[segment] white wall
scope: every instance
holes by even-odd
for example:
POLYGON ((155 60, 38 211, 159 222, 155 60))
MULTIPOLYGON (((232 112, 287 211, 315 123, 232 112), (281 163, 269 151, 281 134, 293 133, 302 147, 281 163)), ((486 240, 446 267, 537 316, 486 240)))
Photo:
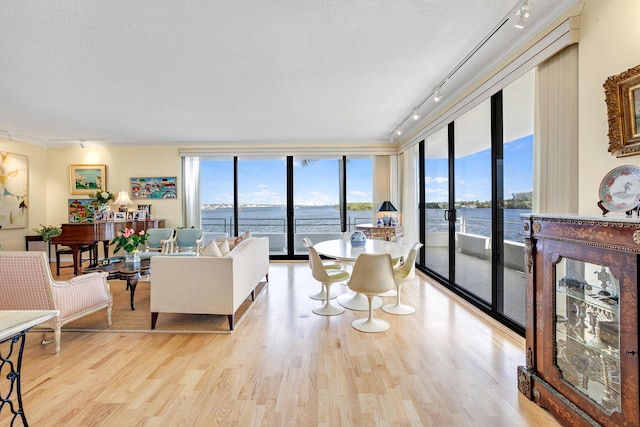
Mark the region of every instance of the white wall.
POLYGON ((10 152, 27 155, 29 171, 28 227, 24 229, 0 230, 0 241, 6 250, 25 250, 24 236, 35 234, 32 229, 42 224, 57 225, 68 222, 68 199, 89 197, 71 194, 69 180, 69 164, 106 164, 107 189, 115 193, 122 189, 130 189, 130 178, 135 177, 174 176, 178 177, 178 199, 172 199, 144 201, 140 204, 152 204, 152 217, 165 219, 168 227, 181 226, 181 161, 177 147, 152 146, 138 147, 107 147, 97 146, 57 148, 48 148, 0 139, 0 151, 10 152))
MULTIPOLYGON (((640 64, 640 27, 637 22, 640 11, 640 2, 636 0, 586 0, 580 20, 579 64, 579 153, 576 153, 579 163, 579 214, 585 216, 600 216, 601 212, 597 206, 599 188, 602 178, 612 169, 618 166, 629 164, 640 166, 640 156, 617 158, 608 153, 608 132, 607 113, 603 85, 607 77, 618 74, 640 64)), ((620 217, 623 213, 610 213, 607 217, 620 217)))
POLYGON ((48 171, 49 181, 47 191, 47 219, 52 224, 68 223, 67 208, 69 198, 87 198, 87 196, 70 195, 69 176, 69 164, 106 164, 107 189, 116 194, 122 189, 130 190, 130 177, 149 177, 174 176, 178 178, 178 199, 148 200, 140 201, 140 204, 150 204, 152 217, 157 218, 164 218, 168 227, 181 226, 181 209, 180 205, 181 195, 181 160, 179 156, 177 147, 154 146, 134 147, 118 147, 88 146, 84 148, 79 147, 65 148, 48 148, 48 171))

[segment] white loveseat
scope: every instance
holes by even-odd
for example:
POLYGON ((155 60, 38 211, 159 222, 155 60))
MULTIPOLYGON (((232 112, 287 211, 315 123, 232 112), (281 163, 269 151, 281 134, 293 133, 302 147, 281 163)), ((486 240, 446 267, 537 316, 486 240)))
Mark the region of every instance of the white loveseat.
POLYGON ((154 330, 159 313, 183 313, 228 315, 230 331, 234 329, 234 314, 250 294, 255 299, 255 287, 265 278, 268 283, 269 255, 269 243, 268 238, 251 237, 239 243, 225 256, 218 257, 212 256, 175 257, 167 256, 151 257, 151 287, 150 298, 151 326, 154 330))

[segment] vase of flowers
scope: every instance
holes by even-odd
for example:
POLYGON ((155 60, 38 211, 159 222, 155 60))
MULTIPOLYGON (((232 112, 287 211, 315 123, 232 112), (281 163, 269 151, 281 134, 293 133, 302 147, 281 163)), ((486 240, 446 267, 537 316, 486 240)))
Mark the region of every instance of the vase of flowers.
POLYGON ((115 200, 115 196, 112 192, 105 190, 97 190, 95 193, 91 194, 91 198, 95 201, 97 205, 96 212, 101 213, 109 210, 109 204, 108 206, 109 201, 115 200))
POLYGON ((109 245, 116 245, 114 252, 116 253, 122 248, 125 252, 125 262, 140 262, 140 255, 138 251, 138 247, 146 242, 149 235, 144 229, 137 233, 132 229, 126 228, 123 230, 119 230, 116 236, 109 245))

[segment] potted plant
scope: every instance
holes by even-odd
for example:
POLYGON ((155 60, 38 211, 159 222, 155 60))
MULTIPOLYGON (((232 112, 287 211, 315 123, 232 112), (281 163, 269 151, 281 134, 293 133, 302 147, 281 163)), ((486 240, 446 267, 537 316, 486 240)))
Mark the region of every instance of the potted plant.
POLYGON ((50 225, 44 225, 40 224, 40 228, 33 228, 34 232, 42 237, 42 239, 45 243, 45 249, 44 249, 47 253, 48 259, 50 256, 50 240, 55 237, 61 234, 62 232, 61 228, 56 226, 50 225))

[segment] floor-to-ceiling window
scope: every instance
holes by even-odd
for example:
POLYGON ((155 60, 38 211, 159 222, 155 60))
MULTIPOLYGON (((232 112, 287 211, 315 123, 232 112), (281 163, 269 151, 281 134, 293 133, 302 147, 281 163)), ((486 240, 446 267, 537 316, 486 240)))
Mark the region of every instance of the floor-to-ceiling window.
POLYGON ((450 193, 449 188, 449 127, 445 126, 428 137, 424 143, 424 154, 425 186, 424 192, 425 204, 425 239, 424 246, 426 267, 444 278, 449 278, 449 256, 450 246, 449 241, 450 229, 449 220, 455 221, 454 217, 450 217, 449 202, 450 193))
POLYGON ((248 230, 255 236, 269 236, 270 254, 275 257, 291 258, 297 256, 306 256, 306 250, 302 243, 302 237, 310 237, 314 242, 341 237, 343 232, 352 229, 357 223, 372 222, 372 156, 357 157, 337 156, 323 157, 315 155, 310 157, 294 156, 264 158, 259 157, 205 158, 200 159, 200 182, 201 224, 205 231, 205 242, 220 236, 232 236, 248 230))
POLYGON ((455 197, 454 207, 458 224, 455 239, 455 280, 457 285, 485 301, 491 303, 492 279, 491 251, 492 237, 492 202, 491 115, 490 99, 455 120, 454 143, 454 174, 453 189, 455 197))
POLYGON ((503 89, 503 152, 504 166, 503 170, 504 194, 504 232, 503 259, 504 263, 503 314, 517 323, 525 325, 525 290, 526 280, 524 272, 524 240, 520 232, 520 214, 532 212, 533 188, 533 144, 535 71, 534 69, 503 89))
POLYGON ((425 257, 421 267, 432 276, 516 328, 522 331, 525 321, 524 241, 520 233, 519 214, 531 212, 533 177, 533 111, 534 71, 531 71, 493 96, 427 137, 422 143, 423 162, 422 195, 424 202, 422 233, 425 241, 425 257))
POLYGON ((346 170, 346 191, 347 231, 353 231, 356 224, 371 223, 373 216, 373 209, 376 209, 372 205, 373 196, 372 179, 373 173, 372 158, 368 156, 366 157, 348 157, 345 164, 346 170))
POLYGON ((200 192, 201 214, 201 225, 205 231, 207 240, 223 236, 233 236, 234 228, 235 189, 234 184, 234 158, 216 158, 214 159, 203 159, 200 163, 200 192))
POLYGON ((294 161, 294 177, 293 181, 294 197, 294 237, 296 254, 306 254, 308 250, 304 247, 302 239, 308 236, 314 244, 319 241, 340 237, 342 229, 340 214, 340 190, 341 158, 300 158, 296 157, 294 161))
POLYGON ((237 189, 238 211, 237 228, 238 234, 249 230, 253 236, 269 236, 270 252, 276 254, 286 253, 286 241, 285 237, 287 228, 287 171, 286 158, 257 159, 239 157, 237 164, 237 189))

